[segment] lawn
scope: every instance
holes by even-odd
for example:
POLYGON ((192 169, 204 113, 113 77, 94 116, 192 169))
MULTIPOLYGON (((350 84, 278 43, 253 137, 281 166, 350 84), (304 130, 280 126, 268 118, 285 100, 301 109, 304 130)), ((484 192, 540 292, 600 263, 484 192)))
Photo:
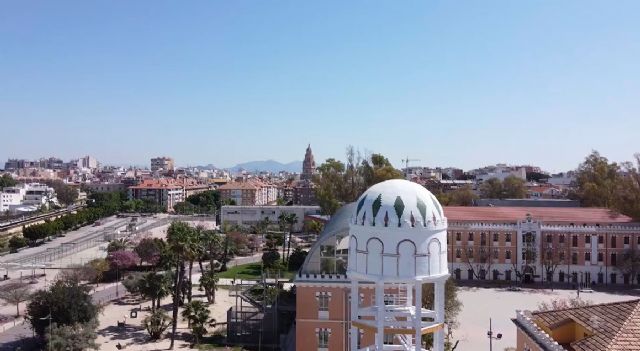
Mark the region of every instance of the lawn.
MULTIPOLYGON (((233 267, 229 267, 227 271, 218 273, 218 278, 228 278, 232 279, 236 278, 247 279, 260 279, 262 270, 261 263, 250 263, 248 264, 240 265, 233 267)), ((283 278, 288 279, 292 279, 296 272, 294 271, 283 272, 283 278)))

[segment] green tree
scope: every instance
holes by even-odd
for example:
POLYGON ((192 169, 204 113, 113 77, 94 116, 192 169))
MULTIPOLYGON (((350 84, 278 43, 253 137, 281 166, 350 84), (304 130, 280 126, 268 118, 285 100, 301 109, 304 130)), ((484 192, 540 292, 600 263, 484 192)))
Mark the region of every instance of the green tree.
POLYGON ((77 323, 69 325, 61 325, 53 324, 50 332, 48 331, 46 336, 48 341, 48 345, 47 349, 58 351, 83 351, 89 349, 99 350, 100 346, 95 341, 97 335, 95 331, 99 325, 95 320, 87 323, 77 323))
MULTIPOLYGON (((378 183, 391 179, 399 179, 403 178, 402 172, 401 172, 393 167, 387 158, 380 154, 375 153, 371 155, 370 160, 362 160, 362 166, 363 170, 362 172, 364 180, 365 189, 378 183)), ((356 201, 355 197, 352 201, 356 201)))
POLYGON ((481 198, 498 199, 504 199, 503 193, 502 182, 497 178, 491 178, 481 183, 480 188, 481 198))
POLYGON ((265 250, 263 253, 262 258, 263 266, 266 268, 276 268, 278 267, 278 263, 280 259, 280 255, 277 250, 265 250))
POLYGON ((119 251, 124 251, 128 249, 132 246, 132 241, 126 238, 120 238, 110 241, 107 247, 107 252, 109 253, 119 251))
POLYGON ((447 193, 440 192, 438 193, 434 193, 438 199, 440 203, 444 206, 473 206, 474 201, 479 197, 473 192, 470 186, 466 185, 462 187, 454 190, 447 193))
POLYGON ((321 208, 322 213, 330 215, 334 214, 342 204, 343 195, 345 191, 344 186, 344 177, 345 167, 343 163, 331 158, 327 160, 317 168, 318 174, 315 180, 316 188, 315 187, 316 198, 321 208))
POLYGON ((27 246, 27 240, 23 237, 18 235, 14 235, 9 239, 8 244, 11 251, 14 252, 23 247, 27 246))
POLYGON ((192 332, 194 339, 194 344, 199 344, 201 337, 207 333, 206 326, 209 321, 210 317, 210 312, 207 306, 202 301, 196 300, 190 302, 184 306, 184 310, 182 311, 182 315, 183 319, 187 320, 192 332))
POLYGON ((161 299, 167 296, 171 293, 171 275, 167 273, 148 272, 141 278, 139 290, 143 296, 150 299, 152 304, 151 308, 154 312, 160 305, 161 299))
POLYGON ((132 295, 136 295, 141 294, 141 289, 143 277, 142 273, 135 272, 129 274, 122 280, 122 284, 126 290, 128 292, 132 295))
POLYGON ((0 190, 1 190, 6 187, 11 187, 16 185, 17 183, 17 181, 13 179, 14 178, 10 175, 5 173, 0 178, 0 190))
POLYGON ((296 247, 291 254, 288 261, 288 270, 291 271, 296 271, 301 267, 305 260, 308 253, 300 248, 301 247, 296 247))
POLYGON ((205 290, 205 294, 208 302, 211 303, 215 303, 216 290, 218 289, 218 282, 219 278, 217 276, 216 272, 211 268, 202 273, 200 279, 200 283, 201 287, 205 290))
POLYGON ((79 193, 77 188, 69 185, 59 180, 54 181, 46 182, 49 186, 53 188, 56 194, 57 199, 61 204, 68 205, 74 204, 78 197, 79 193))
POLYGON ((640 274, 640 249, 634 248, 630 248, 623 251, 621 257, 617 261, 617 267, 623 274, 628 276, 632 284, 635 281, 637 276, 640 274))
MULTIPOLYGON (((458 288, 454 279, 449 277, 445 284, 445 323, 448 328, 448 334, 446 337, 446 343, 452 344, 453 332, 458 326, 458 317, 463 305, 457 296, 458 288)), ((435 301, 434 288, 434 284, 424 284, 422 287, 422 305, 426 308, 432 309, 435 301)), ((427 339, 427 346, 431 345, 432 340, 427 339)))
POLYGON ((94 282, 99 283, 102 279, 105 273, 110 269, 108 261, 104 258, 96 258, 86 263, 86 266, 90 268, 92 273, 92 277, 94 282))
POLYGON ((171 322, 171 318, 161 309, 153 310, 152 313, 143 319, 142 324, 145 329, 146 329, 150 336, 151 340, 157 340, 161 338, 163 333, 169 326, 171 322))
POLYGON ((578 168, 576 174, 576 189, 571 196, 580 200, 581 204, 588 207, 597 207, 614 208, 616 201, 616 190, 618 186, 620 178, 620 168, 618 164, 614 162, 610 164, 607 158, 600 155, 597 151, 593 151, 578 168))
POLYGON ((625 176, 619 178, 616 190, 616 195, 615 206, 618 211, 637 220, 640 220, 640 154, 635 154, 634 157, 636 162, 635 166, 632 162, 626 162, 621 165, 625 176))
POLYGON ((172 329, 170 349, 173 349, 176 334, 179 302, 180 304, 184 278, 184 265, 185 261, 190 254, 193 229, 187 223, 179 221, 175 221, 168 227, 167 234, 168 252, 172 257, 172 262, 174 262, 175 268, 172 314, 172 329))
POLYGON ((507 177, 502 181, 502 189, 503 195, 502 193, 503 198, 516 199, 520 199, 525 198, 527 193, 525 185, 525 180, 511 175, 507 177))
POLYGON ((85 324, 96 320, 100 309, 92 300, 89 287, 80 285, 78 281, 71 280, 69 281, 58 280, 46 290, 39 290, 34 293, 27 307, 27 319, 31 324, 33 329, 38 335, 43 336, 49 324, 49 316, 51 316, 51 322, 59 326, 72 325, 79 323, 85 324))

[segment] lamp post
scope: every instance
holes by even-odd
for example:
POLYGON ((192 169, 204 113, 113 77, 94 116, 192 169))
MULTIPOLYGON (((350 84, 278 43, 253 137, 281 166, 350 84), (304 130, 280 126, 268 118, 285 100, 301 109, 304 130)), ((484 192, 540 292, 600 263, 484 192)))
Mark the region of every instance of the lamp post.
POLYGON ((490 343, 490 349, 488 350, 492 351, 492 344, 493 340, 499 340, 502 338, 502 334, 501 333, 497 333, 496 336, 493 336, 492 323, 492 321, 490 317, 489 331, 487 333, 490 343))
POLYGON ((49 340, 49 345, 48 347, 49 351, 53 350, 52 349, 52 345, 51 341, 52 335, 52 318, 51 309, 50 312, 48 316, 39 319, 42 320, 47 320, 48 318, 49 324, 50 333, 49 340))

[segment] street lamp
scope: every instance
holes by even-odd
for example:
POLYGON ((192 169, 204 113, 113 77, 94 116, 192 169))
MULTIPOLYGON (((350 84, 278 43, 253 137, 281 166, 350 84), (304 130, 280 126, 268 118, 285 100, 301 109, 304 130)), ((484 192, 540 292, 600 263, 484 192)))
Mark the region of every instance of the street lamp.
POLYGON ((49 312, 49 315, 47 316, 39 319, 42 320, 48 320, 49 322, 50 335, 49 338, 49 350, 51 351, 52 347, 51 339, 52 337, 52 319, 51 308, 49 312))
POLYGON ((492 351, 492 344, 493 340, 499 340, 502 338, 502 334, 500 333, 498 333, 494 336, 492 329, 492 321, 490 317, 490 321, 489 330, 487 333, 490 343, 490 351, 492 351))

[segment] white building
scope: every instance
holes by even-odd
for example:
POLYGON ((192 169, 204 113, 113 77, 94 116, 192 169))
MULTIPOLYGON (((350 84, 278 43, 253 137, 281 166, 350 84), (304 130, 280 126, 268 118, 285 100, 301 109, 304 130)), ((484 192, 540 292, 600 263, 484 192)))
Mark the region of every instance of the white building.
POLYGON ((292 214, 296 214, 297 218, 297 222, 293 228, 293 232, 299 232, 303 230, 305 215, 320 215, 320 206, 222 206, 221 211, 221 223, 227 223, 231 225, 248 226, 255 225, 266 218, 274 225, 277 225, 279 216, 283 213, 292 214))
POLYGON ((22 184, 12 187, 8 187, 4 188, 0 196, 0 211, 3 212, 15 213, 22 212, 31 212, 39 209, 43 206, 47 207, 52 204, 57 205, 58 203, 54 189, 44 184, 34 183, 22 184))
POLYGON ((510 176, 515 176, 515 177, 526 181, 526 168, 522 167, 514 169, 511 167, 507 167, 499 166, 501 167, 496 167, 494 171, 485 173, 477 174, 475 179, 480 182, 483 182, 490 179, 495 178, 499 179, 501 181, 510 176))

